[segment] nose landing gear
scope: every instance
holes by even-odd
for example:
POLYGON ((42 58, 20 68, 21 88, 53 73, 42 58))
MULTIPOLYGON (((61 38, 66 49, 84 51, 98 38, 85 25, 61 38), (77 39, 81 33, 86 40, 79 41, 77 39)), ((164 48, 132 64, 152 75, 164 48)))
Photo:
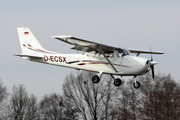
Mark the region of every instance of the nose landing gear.
MULTIPOLYGON (((98 75, 94 75, 92 78, 92 82, 95 84, 97 84, 100 80, 100 78, 102 74, 102 73, 101 71, 98 75)), ((123 83, 122 82, 120 78, 116 78, 116 80, 112 74, 111 76, 114 80, 114 84, 115 86, 119 86, 123 83)))
POLYGON ((140 87, 140 83, 137 81, 136 80, 133 84, 134 88, 138 89, 140 87))
POLYGON ((134 76, 133 80, 134 78, 134 81, 133 85, 135 89, 138 89, 140 87, 140 83, 137 81, 135 79, 137 76, 134 76))

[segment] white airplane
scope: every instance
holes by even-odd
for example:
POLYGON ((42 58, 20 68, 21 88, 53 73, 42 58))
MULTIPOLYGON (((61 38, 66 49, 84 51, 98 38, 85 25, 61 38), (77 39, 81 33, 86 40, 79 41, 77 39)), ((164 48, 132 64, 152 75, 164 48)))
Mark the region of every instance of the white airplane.
POLYGON ((130 49, 126 49, 112 46, 103 44, 82 39, 70 36, 52 36, 52 38, 54 38, 69 44, 73 45, 72 49, 85 52, 84 54, 63 54, 50 51, 44 49, 39 43, 32 33, 29 28, 25 27, 19 27, 21 28, 17 28, 22 54, 13 54, 15 55, 31 61, 49 64, 59 66, 77 69, 78 70, 83 70, 96 72, 99 74, 92 77, 92 82, 97 84, 100 80, 102 74, 107 74, 111 75, 114 80, 114 85, 116 86, 120 86, 121 84, 121 80, 122 79, 118 78, 115 79, 113 75, 126 76, 134 76, 133 80, 134 79, 134 85, 133 83, 134 88, 139 88, 141 83, 137 82, 134 78, 137 76, 139 76, 145 74, 151 69, 152 69, 152 76, 154 79, 154 65, 158 63, 154 61, 153 62, 152 55, 151 56, 151 60, 146 59, 144 58, 138 57, 140 53, 151 54, 164 54, 164 52, 156 51, 150 51, 130 49), (134 56, 130 53, 134 53, 137 55, 135 56, 134 56))

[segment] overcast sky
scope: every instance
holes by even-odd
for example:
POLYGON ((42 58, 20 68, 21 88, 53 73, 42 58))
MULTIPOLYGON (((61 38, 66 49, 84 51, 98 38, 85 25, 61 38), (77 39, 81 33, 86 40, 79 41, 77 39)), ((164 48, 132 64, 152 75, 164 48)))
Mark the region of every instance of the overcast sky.
MULTIPOLYGON (((7 87, 9 92, 11 92, 13 85, 23 84, 29 93, 34 94, 39 99, 46 94, 49 94, 54 92, 62 94, 62 86, 65 76, 76 71, 72 69, 31 62, 12 55, 15 53, 21 53, 19 41, 16 28, 28 26, 33 33, 45 49, 61 53, 76 53, 76 51, 71 50, 69 45, 60 41, 51 38, 51 36, 60 35, 69 35, 94 41, 98 41, 102 43, 122 47, 148 50, 151 44, 152 49, 158 51, 164 51, 165 55, 153 55, 154 60, 159 63, 155 66, 156 75, 159 72, 166 74, 171 73, 175 80, 180 81, 179 75, 180 67, 180 0, 169 1, 171 0, 91 0, 87 1, 79 0, 14 0, 0 0, 0 39, 1 43, 0 52, 1 59, 0 60, 0 77, 6 87, 7 87)), ((145 57, 150 59, 150 55, 140 55, 141 57, 145 57)))

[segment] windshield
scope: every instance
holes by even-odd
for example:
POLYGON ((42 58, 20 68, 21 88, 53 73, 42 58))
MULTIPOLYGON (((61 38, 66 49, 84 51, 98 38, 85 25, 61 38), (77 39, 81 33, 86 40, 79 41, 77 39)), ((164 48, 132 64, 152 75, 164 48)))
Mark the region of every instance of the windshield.
POLYGON ((131 54, 129 50, 128 49, 124 49, 120 48, 118 50, 121 55, 122 53, 122 56, 130 55, 131 54))

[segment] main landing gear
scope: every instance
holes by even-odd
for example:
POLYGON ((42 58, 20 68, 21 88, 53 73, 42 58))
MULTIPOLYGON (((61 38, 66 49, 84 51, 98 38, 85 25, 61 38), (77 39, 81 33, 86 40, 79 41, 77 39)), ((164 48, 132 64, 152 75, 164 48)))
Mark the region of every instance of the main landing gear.
POLYGON ((92 78, 92 82, 95 84, 99 82, 100 80, 100 78, 102 74, 102 73, 101 71, 98 75, 94 75, 92 78))
POLYGON ((100 81, 100 77, 98 75, 94 75, 92 78, 92 82, 96 84, 97 83, 100 81))
MULTIPOLYGON (((95 85, 96 84, 100 81, 100 76, 101 78, 102 73, 97 74, 99 75, 95 75, 92 77, 92 81, 95 85)), ((122 83, 121 79, 117 78, 115 79, 113 75, 110 76, 114 79, 114 85, 116 86, 120 86, 122 83)))
POLYGON ((114 80, 114 85, 116 86, 120 86, 122 82, 121 79, 117 78, 114 80))
POLYGON ((121 79, 117 78, 115 79, 113 75, 110 76, 114 79, 114 85, 118 87, 118 85, 119 87, 122 83, 121 79))

